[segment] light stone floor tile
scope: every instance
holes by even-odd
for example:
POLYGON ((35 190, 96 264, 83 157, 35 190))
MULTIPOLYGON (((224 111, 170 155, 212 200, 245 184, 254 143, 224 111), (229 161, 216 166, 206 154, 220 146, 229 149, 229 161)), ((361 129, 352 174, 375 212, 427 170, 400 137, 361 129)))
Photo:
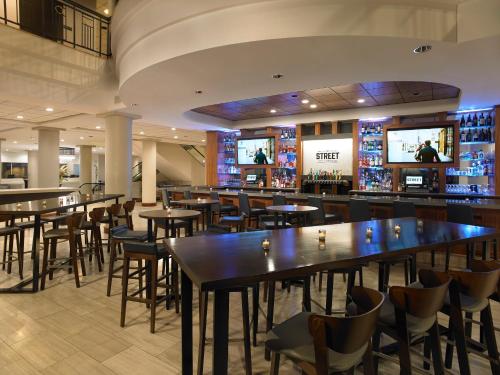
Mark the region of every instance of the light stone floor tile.
MULTIPOLYGON (((125 328, 119 327, 121 282, 114 278, 111 297, 106 297, 107 267, 107 258, 103 272, 99 274, 96 264, 87 263, 87 276, 81 276, 82 288, 76 289, 72 275, 65 270, 57 272, 53 281, 47 280, 47 289, 36 294, 9 294, 0 296, 0 374, 17 375, 48 374, 115 374, 120 375, 135 374, 179 374, 181 370, 181 320, 174 310, 157 309, 157 331, 153 336, 149 332, 149 311, 141 304, 128 302, 125 328)), ((241 308, 241 298, 239 293, 231 293, 229 325, 230 342, 229 347, 229 373, 233 375, 243 374, 243 354, 241 308)), ((291 292, 282 291, 278 283, 277 288, 275 310, 275 321, 279 322, 301 311, 302 288, 291 287, 291 292)), ((265 317, 266 304, 262 300, 261 288, 258 346, 252 348, 253 374, 268 374, 269 362, 264 361, 265 317)), ((209 300, 207 339, 204 369, 205 374, 211 374, 213 313, 213 294, 209 300)), ((334 308, 343 308, 345 301, 345 285, 341 275, 336 275, 334 286, 334 308)), ((198 347, 198 310, 197 291, 194 290, 193 312, 194 352, 195 369, 198 347)), ((471 356, 472 374, 491 374, 488 363, 482 358, 471 356)), ((364 270, 365 286, 377 288, 377 267, 371 267, 364 270)), ((399 372, 398 366, 383 359, 380 363, 379 375, 392 375, 399 372)), ((279 374, 292 375, 301 374, 290 361, 283 359, 279 374)), ((391 274, 391 285, 403 285, 402 267, 395 267, 391 274)), ((325 298, 325 290, 319 293, 317 280, 312 285, 312 298, 323 306, 325 298)), ((16 267, 10 277, 0 270, 0 286, 16 281, 16 267)), ((137 230, 145 229, 146 223, 136 215, 142 209, 139 204, 133 219, 137 230)), ((500 309, 498 304, 493 304, 493 314, 496 325, 500 325, 500 309)), ((458 268, 461 259, 453 256, 452 260, 458 268)), ((453 373, 458 374, 458 368, 455 357, 453 373)), ((440 323, 447 324, 445 317, 440 315, 440 323)), ((313 311, 319 312, 320 308, 313 303, 313 311)), ((61 255, 65 252, 65 244, 61 244, 61 255)), ((326 288, 326 276, 323 276, 323 288, 326 288)), ((24 269, 29 270, 30 266, 28 259, 24 269)), ((420 360, 415 357, 415 363, 420 364, 420 360)), ((358 369, 357 373, 361 375, 363 369, 358 369)), ((425 261, 426 257, 422 256, 418 259, 425 261)))

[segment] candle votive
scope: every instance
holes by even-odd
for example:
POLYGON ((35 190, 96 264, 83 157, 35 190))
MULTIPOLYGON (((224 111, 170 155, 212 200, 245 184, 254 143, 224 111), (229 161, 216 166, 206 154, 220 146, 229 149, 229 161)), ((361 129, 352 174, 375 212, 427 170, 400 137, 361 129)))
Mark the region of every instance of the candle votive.
POLYGON ((229 188, 226 188, 226 191, 229 192, 229 188))
POLYGON ((270 248, 270 243, 269 238, 268 240, 267 238, 262 241, 262 249, 266 251, 268 251, 270 248))
POLYGON ((171 214, 169 213, 171 213, 171 208, 172 207, 168 206, 166 208, 167 213, 171 214))
POLYGON ((265 191, 261 189, 260 192, 260 194, 263 194, 264 192, 265 191))
POLYGON ((320 249, 318 250, 324 250, 326 249, 326 245, 325 242, 319 242, 318 248, 320 249))
POLYGON ((208 189, 211 191, 213 191, 213 188, 211 187, 208 189))
POLYGON ((297 202, 296 204, 295 202, 293 205, 294 208, 297 208, 298 206, 297 202))
POLYGON ((323 197, 326 196, 326 192, 324 192, 322 193, 323 197))
POLYGON ((42 203, 43 206, 46 206, 47 202, 46 200, 43 200, 42 203))
POLYGON ((201 202, 201 198, 199 196, 197 199, 197 202, 201 202))
POLYGON ((21 203, 17 203, 16 206, 17 208, 21 208, 22 206, 22 204, 21 203))
POLYGON ((394 229, 394 231, 398 234, 400 233, 401 229, 400 225, 399 224, 395 224, 394 229))
POLYGON ((373 230, 372 227, 367 227, 366 230, 366 237, 367 237, 371 238, 373 234, 373 230))
POLYGON ((323 241, 323 243, 326 239, 326 230, 324 229, 320 229, 318 232, 318 237, 319 241, 323 241))

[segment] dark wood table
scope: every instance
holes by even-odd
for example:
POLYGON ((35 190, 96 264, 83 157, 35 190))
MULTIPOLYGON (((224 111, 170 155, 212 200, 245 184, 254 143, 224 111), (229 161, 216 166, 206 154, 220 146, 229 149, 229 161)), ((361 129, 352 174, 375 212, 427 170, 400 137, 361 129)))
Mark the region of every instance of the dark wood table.
POLYGON ((212 220, 212 211, 211 209, 213 204, 217 204, 221 202, 215 199, 207 198, 198 198, 194 199, 184 199, 176 201, 177 204, 185 205, 188 207, 193 208, 193 207, 201 209, 203 212, 202 221, 203 231, 205 228, 205 214, 206 216, 206 221, 207 225, 211 224, 212 220))
POLYGON ((175 209, 167 209, 165 210, 156 210, 140 212, 139 217, 147 219, 148 242, 152 242, 154 240, 153 229, 153 220, 163 220, 167 223, 166 228, 170 228, 171 232, 170 237, 174 238, 176 237, 176 233, 174 224, 174 220, 186 220, 188 223, 188 231, 185 236, 193 236, 193 219, 201 215, 201 212, 193 210, 175 209))
POLYGON ((279 214, 283 215, 282 227, 286 228, 286 223, 290 214, 294 214, 303 218, 303 225, 306 226, 307 222, 308 215, 312 212, 318 210, 318 207, 309 206, 305 206, 293 204, 284 205, 270 206, 266 207, 267 211, 274 214, 275 227, 278 227, 278 216, 279 214))
POLYGON ((23 280, 15 286, 4 288, 0 288, 0 293, 25 292, 38 292, 39 288, 39 261, 40 241, 41 215, 47 213, 58 211, 64 211, 81 207, 87 212, 87 205, 114 200, 117 204, 119 200, 124 194, 93 194, 87 195, 71 194, 64 197, 35 200, 0 205, 0 215, 4 215, 9 216, 13 219, 20 217, 34 216, 33 236, 31 256, 33 261, 33 274, 31 278, 23 280), (31 284, 31 289, 25 287, 31 284))
POLYGON ((213 373, 220 375, 227 374, 229 289, 235 287, 266 281, 274 281, 297 277, 303 277, 325 270, 350 267, 371 261, 386 259, 424 251, 445 249, 458 244, 467 244, 477 241, 488 241, 500 236, 497 229, 430 220, 418 220, 414 218, 390 219, 265 231, 226 234, 217 236, 192 237, 173 240, 168 239, 164 240, 167 250, 181 267, 182 307, 182 371, 184 375, 193 373, 192 301, 193 283, 203 290, 215 290, 213 338, 213 373), (326 245, 323 250, 319 250, 318 233, 319 228, 326 229, 326 245), (261 243, 264 238, 270 239, 270 249, 267 253, 262 250, 261 243), (366 236, 366 227, 371 227, 373 231, 372 237, 368 240, 366 236), (394 227, 398 223, 401 228, 400 236, 395 235, 394 227))

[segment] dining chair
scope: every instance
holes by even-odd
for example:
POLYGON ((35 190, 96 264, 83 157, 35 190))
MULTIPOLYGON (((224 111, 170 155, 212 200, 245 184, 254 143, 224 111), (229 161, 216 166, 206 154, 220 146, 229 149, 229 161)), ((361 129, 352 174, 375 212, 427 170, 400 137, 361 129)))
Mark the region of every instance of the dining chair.
POLYGON ((352 291, 353 300, 356 305, 352 315, 343 317, 326 316, 304 312, 300 313, 278 325, 268 332, 265 345, 272 352, 270 374, 275 375, 279 373, 280 356, 284 355, 300 367, 303 373, 309 375, 324 375, 338 373, 349 373, 362 362, 365 369, 365 374, 374 374, 371 339, 384 298, 380 292, 362 287, 354 287, 352 291))
POLYGON ((272 195, 272 204, 273 206, 286 205, 287 203, 286 196, 282 194, 276 193, 272 195))
POLYGON ((324 206, 324 201, 322 197, 307 196, 307 199, 310 206, 318 208, 318 210, 313 211, 309 214, 309 218, 311 222, 311 224, 316 225, 320 225, 336 223, 342 221, 342 216, 334 213, 326 213, 324 206))
POLYGON ((370 221, 372 218, 368 200, 364 199, 357 199, 351 198, 349 201, 349 217, 350 217, 349 221, 351 222, 370 221))
MULTIPOLYGON (((445 274, 423 269, 419 271, 419 281, 407 287, 394 286, 389 289, 389 298, 386 298, 382 307, 373 340, 373 347, 377 357, 388 358, 380 350, 381 333, 385 334, 398 341, 399 365, 401 369, 401 374, 411 374, 413 366, 410 355, 412 342, 421 337, 425 337, 426 352, 432 349, 432 361, 435 374, 444 374, 444 368, 439 336, 439 329, 437 314, 442 308, 446 298, 451 278, 445 274)), ((375 370, 378 370, 378 359, 375 359, 375 370)), ((424 362, 429 363, 429 352, 424 362)))
POLYGON ((486 267, 486 263, 479 266, 475 260, 474 265, 474 270, 450 271, 446 273, 452 277, 449 295, 441 312, 449 316, 448 332, 445 361, 445 368, 452 369, 454 347, 457 352, 460 374, 470 374, 469 353, 485 357, 490 363, 492 374, 500 374, 500 361, 491 311, 490 298, 498 293, 500 272, 500 268, 486 267), (472 338, 472 323, 482 326, 482 332, 485 343, 484 348, 489 353, 486 355, 473 349, 472 338), (479 322, 473 319, 473 314, 480 314, 479 322), (462 317, 465 312, 465 319, 462 317))
POLYGON ((416 208, 413 202, 396 200, 394 201, 393 202, 393 217, 396 218, 411 217, 415 217, 417 216, 416 212, 416 208))
POLYGON ((267 213, 266 208, 254 208, 250 206, 249 198, 247 193, 241 193, 241 191, 238 195, 239 205, 239 211, 240 215, 244 214, 248 221, 248 226, 251 226, 252 219, 258 222, 258 217, 267 213))
POLYGON ((212 212, 212 222, 215 222, 214 218, 220 219, 222 216, 227 215, 232 215, 237 214, 238 210, 238 206, 231 204, 223 204, 221 203, 219 193, 216 191, 212 191, 208 194, 212 200, 216 200, 220 202, 218 203, 212 204, 211 210, 212 212))

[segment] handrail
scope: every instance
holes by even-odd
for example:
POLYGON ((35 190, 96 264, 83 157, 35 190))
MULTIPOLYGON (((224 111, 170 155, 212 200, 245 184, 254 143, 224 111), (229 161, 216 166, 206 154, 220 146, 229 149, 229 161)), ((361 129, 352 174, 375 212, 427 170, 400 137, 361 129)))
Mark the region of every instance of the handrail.
POLYGON ((105 183, 103 182, 98 182, 96 183, 84 183, 79 186, 80 194, 81 192, 81 188, 88 185, 93 186, 91 190, 93 194, 94 193, 97 191, 103 190, 100 188, 105 186, 105 183))

